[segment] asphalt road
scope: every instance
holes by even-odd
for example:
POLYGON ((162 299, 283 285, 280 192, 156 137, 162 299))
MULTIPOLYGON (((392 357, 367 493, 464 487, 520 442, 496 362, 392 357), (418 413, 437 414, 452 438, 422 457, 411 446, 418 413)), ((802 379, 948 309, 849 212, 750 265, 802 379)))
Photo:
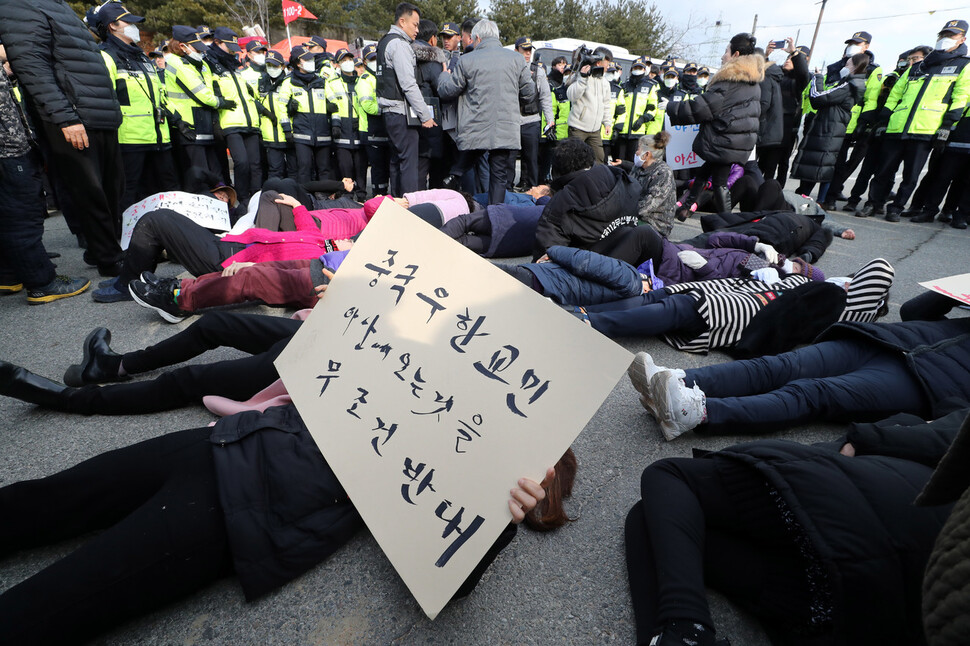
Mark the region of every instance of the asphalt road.
MULTIPOLYGON (((639 497, 639 475, 647 464, 667 456, 689 456, 692 447, 716 449, 751 437, 700 438, 690 433, 668 444, 642 408, 628 379, 624 377, 574 444, 580 468, 569 510, 576 521, 557 531, 543 535, 524 530, 499 557, 470 597, 448 606, 433 623, 425 617, 368 533, 363 531, 327 561, 281 589, 253 603, 246 603, 237 582, 229 578, 191 597, 117 629, 95 642, 107 644, 564 644, 635 643, 624 556, 623 525, 626 513, 639 497)), ((50 474, 107 450, 171 431, 207 425, 214 418, 201 407, 138 417, 82 417, 46 411, 0 396, 0 485, 50 474)), ((173 326, 131 302, 107 305, 94 303, 89 294, 31 308, 21 294, 0 298, 0 357, 58 380, 68 365, 81 360, 81 342, 94 326, 110 327, 118 351, 131 351, 171 335, 188 323, 173 326)), ((856 241, 836 240, 818 265, 829 275, 845 275, 873 257, 887 258, 897 269, 888 320, 898 320, 899 304, 923 291, 916 282, 966 272, 970 233, 939 224, 890 223, 834 213, 832 220, 855 228, 856 241)), ((22 552, 0 561, 0 591, 13 586, 79 546, 84 538, 49 547, 22 552)), ((711 598, 717 630, 736 644, 756 646, 768 643, 757 624, 712 592, 711 598)), ((45 238, 49 250, 60 252, 59 271, 98 278, 84 264, 62 217, 50 217, 45 238)), ((656 339, 622 339, 620 343, 632 351, 649 350, 659 364, 674 367, 698 366, 725 361, 725 355, 698 356, 679 353, 656 339)), ((815 424, 782 432, 777 436, 807 442, 835 439, 841 432, 839 427, 815 424)), ((700 231, 696 219, 675 227, 671 239, 685 239, 700 231)), ((204 358, 205 362, 238 356, 232 351, 215 351, 204 358)), ((175 276, 182 268, 166 263, 158 273, 175 276)), ((253 307, 244 310, 286 315, 287 311, 253 307)))

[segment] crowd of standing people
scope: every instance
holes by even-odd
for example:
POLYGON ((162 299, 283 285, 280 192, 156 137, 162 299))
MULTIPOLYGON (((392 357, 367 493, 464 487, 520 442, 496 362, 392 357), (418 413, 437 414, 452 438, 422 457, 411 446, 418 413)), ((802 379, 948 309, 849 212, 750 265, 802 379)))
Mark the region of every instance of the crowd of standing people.
MULTIPOLYGON (((626 518, 626 552, 638 643, 659 646, 721 645, 703 590, 708 584, 757 616, 777 643, 948 644, 966 609, 945 612, 936 601, 948 591, 923 573, 941 560, 966 566, 965 546, 936 542, 965 530, 966 477, 953 484, 970 432, 970 318, 949 315, 956 301, 931 293, 903 305, 902 322, 885 323, 895 269, 882 257, 868 260, 849 276, 828 276, 817 264, 835 238, 854 240, 854 231, 825 221, 841 200, 856 216, 943 223, 966 230, 970 216, 970 73, 965 20, 947 20, 934 44, 901 52, 889 73, 876 63, 868 31, 853 32, 840 60, 812 74, 810 50, 789 39, 760 48, 751 33, 732 36, 717 68, 639 56, 625 70, 608 47, 585 48, 544 63, 526 34, 504 48, 496 22, 471 18, 438 26, 407 1, 397 5, 388 32, 376 44, 331 52, 320 35, 283 53, 225 27, 173 25, 168 40, 146 53, 138 17, 114 0, 88 10, 83 23, 63 0, 0 1, 0 295, 26 291, 28 304, 43 304, 86 292, 90 279, 59 275, 42 241, 48 205, 57 204, 90 265, 104 278, 92 295, 102 304, 131 300, 176 324, 204 310, 252 302, 306 309, 294 318, 209 311, 167 339, 135 352, 115 353, 107 328, 94 328, 61 383, 0 359, 0 395, 65 413, 127 416, 165 411, 220 397, 215 426, 176 432, 96 456, 58 474, 0 487, 0 556, 99 530, 77 551, 0 594, 0 643, 66 643, 84 640, 234 574, 251 600, 283 585, 334 553, 363 523, 290 401, 274 364, 381 205, 390 200, 485 258, 532 258, 500 269, 608 337, 656 336, 682 352, 727 351, 738 360, 689 370, 659 366, 639 352, 627 372, 641 402, 668 442, 685 435, 762 434, 815 420, 852 424, 843 440, 826 446, 762 439, 694 458, 660 460, 643 471, 641 498, 626 518), (179 189, 224 203, 232 230, 215 234, 173 207, 143 213, 121 250, 122 212, 148 196, 179 189), (692 147, 703 163, 686 171, 670 169, 665 122, 698 126, 692 147), (148 381, 132 377, 187 361, 221 345, 243 351, 245 358, 173 368, 148 381), (704 211, 700 236, 670 241, 674 225, 704 211), (177 279, 154 274, 166 254, 194 277, 177 279)), ((570 449, 539 483, 523 477, 509 492, 510 523, 455 596, 468 595, 522 522, 541 532, 564 526, 577 463, 570 449)))

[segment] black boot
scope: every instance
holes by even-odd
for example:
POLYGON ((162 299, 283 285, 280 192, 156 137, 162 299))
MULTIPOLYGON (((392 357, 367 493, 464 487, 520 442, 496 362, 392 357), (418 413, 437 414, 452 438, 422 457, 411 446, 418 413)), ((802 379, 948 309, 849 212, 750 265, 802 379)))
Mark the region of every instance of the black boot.
POLYGON ((719 214, 731 212, 733 207, 730 189, 726 186, 716 186, 712 188, 713 196, 713 204, 715 212, 719 214))
POLYGON ((125 381, 130 380, 128 376, 122 377, 118 375, 122 357, 110 349, 111 334, 107 328, 100 327, 94 329, 85 340, 83 348, 83 359, 81 363, 70 366, 65 373, 64 382, 69 386, 78 387, 90 384, 98 384, 125 381))
POLYGON ((67 410, 67 395, 72 390, 63 385, 33 373, 21 367, 4 361, 0 361, 0 394, 51 409, 67 410))
POLYGON ((962 210, 958 209, 954 214, 951 223, 950 221, 950 226, 955 229, 964 230, 968 228, 967 216, 962 210))
POLYGON ((457 175, 449 175, 442 180, 441 187, 444 189, 459 191, 460 189, 460 183, 461 177, 457 175))
POLYGON ((918 223, 928 223, 933 222, 937 215, 936 211, 930 210, 922 210, 916 214, 911 217, 911 222, 918 223))

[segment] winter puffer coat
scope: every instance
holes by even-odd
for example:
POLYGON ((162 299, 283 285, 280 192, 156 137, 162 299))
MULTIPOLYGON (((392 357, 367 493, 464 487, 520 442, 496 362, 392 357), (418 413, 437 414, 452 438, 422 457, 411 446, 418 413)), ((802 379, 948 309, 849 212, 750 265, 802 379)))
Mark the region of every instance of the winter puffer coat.
POLYGON ((59 128, 79 124, 93 130, 117 130, 123 120, 113 82, 91 34, 70 7, 62 0, 0 0, 0 33, 9 61, 28 99, 29 108, 41 119, 59 128))
MULTIPOLYGON (((912 645, 924 643, 920 618, 920 585, 933 543, 950 511, 949 506, 919 508, 912 504, 953 435, 934 428, 911 416, 896 416, 876 425, 853 425, 845 439, 855 447, 856 457, 846 457, 823 445, 807 446, 784 440, 765 440, 732 446, 704 457, 715 460, 730 495, 742 508, 751 492, 730 476, 740 469, 755 469, 779 495, 791 511, 791 518, 808 540, 824 575, 813 578, 816 586, 830 589, 832 613, 831 631, 805 643, 912 645), (916 423, 923 426, 908 430, 905 425, 916 423)), ((782 586, 777 595, 783 599, 787 591, 782 586)))
MULTIPOLYGON (((712 214, 702 216, 701 221, 702 228, 705 232, 720 231, 728 231, 757 237, 761 242, 771 245, 781 254, 789 257, 808 253, 811 257, 810 262, 817 262, 832 241, 834 235, 830 230, 822 228, 815 220, 807 216, 790 211, 759 212, 712 214)), ((710 234, 702 234, 683 242, 697 246, 703 245, 710 234)))
POLYGON ((641 187, 631 176, 620 168, 598 164, 589 169, 568 174, 554 180, 553 187, 556 192, 545 207, 536 229, 534 259, 541 257, 549 247, 556 245, 588 248, 620 227, 638 225, 638 203, 641 187))
POLYGON ((913 321, 893 323, 841 323, 832 327, 820 336, 817 341, 848 338, 882 346, 888 351, 902 356, 911 372, 920 384, 928 401, 935 411, 942 400, 954 398, 970 401, 970 318, 934 321, 913 321))
POLYGON ((543 288, 544 295, 562 304, 587 305, 599 304, 636 296, 643 293, 642 281, 636 268, 626 262, 586 250, 554 245, 546 250, 551 262, 524 265, 536 278, 543 288))
POLYGON ((745 164, 756 145, 760 128, 761 104, 761 82, 764 78, 764 58, 755 54, 732 59, 715 74, 704 93, 688 101, 670 101, 666 110, 672 125, 700 124, 700 129, 694 141, 692 150, 705 161, 718 164, 745 164))
POLYGON ((824 89, 821 75, 813 78, 810 90, 810 102, 817 111, 810 130, 804 139, 792 167, 791 177, 801 180, 824 183, 832 180, 839 151, 845 138, 846 130, 852 116, 852 108, 863 101, 866 81, 865 75, 851 75, 842 83, 828 90, 824 89))
POLYGON ((765 76, 760 85, 761 89, 761 113, 758 146, 764 148, 780 146, 784 138, 784 109, 781 85, 784 78, 784 74, 779 66, 772 62, 767 62, 765 70, 765 76))
POLYGON ((669 285, 694 281, 736 277, 740 275, 742 263, 753 253, 759 239, 741 234, 717 232, 711 235, 707 242, 706 248, 696 248, 686 244, 678 244, 664 239, 662 257, 659 268, 655 267, 655 274, 662 279, 665 285, 669 285), (677 254, 685 250, 695 251, 705 259, 706 263, 698 269, 693 269, 682 262, 677 254))

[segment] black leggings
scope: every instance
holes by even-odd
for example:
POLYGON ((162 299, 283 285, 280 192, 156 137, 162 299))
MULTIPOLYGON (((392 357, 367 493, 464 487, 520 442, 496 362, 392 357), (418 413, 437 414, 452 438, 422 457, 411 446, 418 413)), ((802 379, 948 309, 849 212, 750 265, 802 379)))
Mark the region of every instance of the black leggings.
POLYGON ((97 456, 52 476, 16 483, 0 489, 0 557, 8 557, 18 550, 49 544, 96 531, 102 531, 72 553, 0 595, 0 644, 61 644, 82 642, 105 630, 181 598, 233 572, 231 558, 208 437, 212 429, 202 428, 168 434, 97 456))
POLYGON ((810 610, 806 574, 794 543, 781 520, 762 477, 740 465, 732 475, 732 484, 745 490, 748 502, 743 508, 729 495, 714 460, 675 458, 655 462, 643 472, 641 483, 642 500, 629 511, 625 526, 627 566, 639 645, 644 644, 667 623, 676 619, 689 620, 713 627, 704 585, 716 589, 770 625, 782 623, 791 625, 807 620, 810 610))
POLYGON ((245 401, 278 379, 274 361, 300 326, 300 321, 281 317, 221 312, 206 313, 183 331, 146 349, 124 354, 122 364, 128 373, 137 374, 182 362, 221 346, 231 347, 254 355, 238 359, 185 366, 166 372, 153 380, 71 389, 64 403, 64 409, 73 413, 117 415, 147 413, 174 409, 202 401, 203 396, 214 395, 245 401))
POLYGON ((260 133, 235 133, 226 135, 226 143, 233 161, 234 184, 240 202, 246 203, 262 182, 262 171, 260 153, 260 133))

